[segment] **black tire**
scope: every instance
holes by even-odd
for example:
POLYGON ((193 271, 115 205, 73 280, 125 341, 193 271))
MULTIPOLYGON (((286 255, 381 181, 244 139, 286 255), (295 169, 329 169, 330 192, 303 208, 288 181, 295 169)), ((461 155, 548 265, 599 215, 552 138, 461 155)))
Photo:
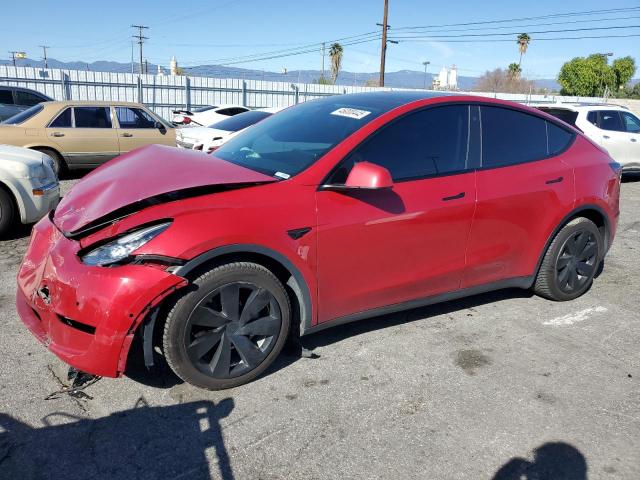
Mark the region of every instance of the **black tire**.
POLYGON ((264 372, 280 353, 288 336, 291 314, 290 302, 284 286, 270 271, 261 265, 245 262, 238 262, 219 266, 202 275, 193 282, 190 289, 175 301, 167 316, 163 336, 164 353, 168 364, 181 379, 195 386, 212 390, 226 389, 250 382, 264 372))
POLYGON ((67 172, 67 166, 65 162, 58 152, 52 149, 46 148, 34 148, 34 149, 51 157, 53 161, 55 174, 59 178, 67 172))
POLYGON ((12 196, 2 187, 0 185, 0 238, 5 236, 13 225, 16 219, 16 210, 12 196))
POLYGON ((601 254, 604 250, 602 234, 591 220, 579 216, 568 223, 558 232, 546 251, 544 258, 537 275, 533 290, 538 295, 556 301, 566 301, 574 299, 585 293, 591 286, 601 261, 601 254))

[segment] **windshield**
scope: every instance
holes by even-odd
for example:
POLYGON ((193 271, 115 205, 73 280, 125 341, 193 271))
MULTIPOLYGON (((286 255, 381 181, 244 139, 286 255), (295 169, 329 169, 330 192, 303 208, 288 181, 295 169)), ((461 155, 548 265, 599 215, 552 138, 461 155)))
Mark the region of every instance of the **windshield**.
POLYGON ((337 144, 372 120, 389 109, 382 106, 369 105, 360 107, 355 99, 337 97, 306 102, 283 111, 259 123, 252 128, 234 138, 215 151, 215 155, 224 160, 276 177, 286 179, 299 173, 314 163, 337 144))
POLYGON ((38 113, 44 108, 42 104, 37 104, 7 119, 1 123, 12 125, 20 124, 24 122, 34 116, 38 113))
POLYGON ((232 132, 238 131, 248 127, 272 115, 271 113, 260 111, 249 111, 247 112, 241 113, 211 125, 208 127, 215 129, 232 132))

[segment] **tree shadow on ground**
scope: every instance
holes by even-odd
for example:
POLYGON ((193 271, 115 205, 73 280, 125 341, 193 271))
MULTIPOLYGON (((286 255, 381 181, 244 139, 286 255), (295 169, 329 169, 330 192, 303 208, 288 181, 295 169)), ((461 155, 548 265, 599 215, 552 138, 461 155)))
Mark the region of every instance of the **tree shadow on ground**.
POLYGON ((63 478, 67 480, 98 478, 135 480, 182 477, 192 479, 220 478, 226 480, 234 478, 229 458, 221 431, 220 420, 228 416, 234 408, 234 399, 227 398, 215 404, 210 401, 199 401, 169 406, 150 407, 142 396, 133 408, 96 419, 74 417, 64 413, 54 413, 43 418, 44 428, 33 428, 6 414, 0 412, 0 469, 2 478, 23 479, 44 479, 63 478), (215 460, 209 463, 205 452, 210 449, 215 453, 215 460))
POLYGON ((587 480, 587 461, 580 451, 571 445, 563 442, 550 442, 542 445, 534 450, 533 461, 518 457, 514 457, 501 467, 494 476, 492 480, 587 480))

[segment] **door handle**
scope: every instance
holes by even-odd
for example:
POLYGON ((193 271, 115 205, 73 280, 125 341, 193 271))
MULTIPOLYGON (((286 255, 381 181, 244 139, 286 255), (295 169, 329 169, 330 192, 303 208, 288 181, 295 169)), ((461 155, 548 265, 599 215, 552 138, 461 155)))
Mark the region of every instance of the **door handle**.
POLYGON ((630 141, 635 143, 636 142, 638 141, 634 138, 631 138, 630 141))
POLYGON ((123 133, 122 132, 121 137, 133 137, 133 134, 129 133, 123 133))
POLYGON ((610 136, 606 135, 603 135, 603 139, 610 139, 610 136))
POLYGON ((559 183, 563 181, 563 177, 561 176, 554 179, 548 180, 545 182, 547 185, 552 184, 559 183))
POLYGON ((64 135, 64 133, 59 132, 56 132, 52 133, 52 136, 55 137, 63 137, 64 135))
POLYGON ((459 199, 461 199, 465 197, 465 192, 460 192, 459 194, 451 196, 443 197, 442 200, 445 201, 449 201, 459 199))

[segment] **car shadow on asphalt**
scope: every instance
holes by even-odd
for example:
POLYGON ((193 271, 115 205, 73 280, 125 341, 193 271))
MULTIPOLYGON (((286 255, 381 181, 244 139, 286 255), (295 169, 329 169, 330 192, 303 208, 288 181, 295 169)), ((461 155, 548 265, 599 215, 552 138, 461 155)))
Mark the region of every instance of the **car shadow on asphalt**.
POLYGON ((569 444, 562 442, 548 442, 533 450, 533 462, 520 457, 514 457, 502 466, 494 475, 493 480, 587 480, 587 463, 583 454, 576 448, 569 444))
POLYGON ((436 304, 365 319, 356 322, 338 326, 329 329, 303 338, 302 342, 305 347, 312 350, 316 348, 339 342, 348 338, 376 330, 380 330, 406 323, 446 314, 504 300, 518 298, 529 298, 534 295, 531 291, 516 288, 495 291, 436 304))
POLYGON ((215 403, 211 401, 198 401, 168 406, 150 407, 144 397, 140 397, 132 409, 114 413, 102 418, 93 419, 71 416, 65 413, 53 413, 42 419, 44 427, 34 428, 4 413, 0 413, 0 469, 2 478, 25 479, 62 478, 69 480, 93 478, 130 479, 180 478, 199 479, 220 478, 224 480, 232 480, 234 476, 219 422, 234 410, 234 399, 227 398, 215 403), (207 453, 216 458, 209 463, 207 453))

